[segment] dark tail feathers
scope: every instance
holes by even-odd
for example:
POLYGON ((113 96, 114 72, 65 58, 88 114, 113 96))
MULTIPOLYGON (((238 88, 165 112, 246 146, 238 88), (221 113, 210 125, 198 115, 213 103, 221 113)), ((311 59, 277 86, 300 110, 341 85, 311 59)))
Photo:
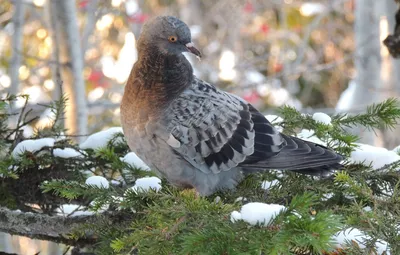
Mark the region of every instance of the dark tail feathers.
POLYGON ((343 160, 343 156, 336 153, 330 149, 321 145, 299 139, 295 137, 290 137, 282 134, 283 138, 286 140, 287 144, 278 154, 267 159, 253 163, 241 165, 246 172, 259 171, 269 169, 276 169, 289 170, 305 174, 321 176, 327 176, 334 170, 340 169, 343 167, 339 162, 343 160))

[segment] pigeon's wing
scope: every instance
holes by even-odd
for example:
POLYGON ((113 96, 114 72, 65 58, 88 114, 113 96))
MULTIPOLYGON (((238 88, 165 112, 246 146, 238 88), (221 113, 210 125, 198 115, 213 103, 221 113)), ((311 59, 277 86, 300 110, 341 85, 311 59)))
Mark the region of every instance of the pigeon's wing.
POLYGON ((165 114, 167 116, 166 127, 160 127, 167 131, 164 139, 175 152, 195 167, 205 173, 226 171, 244 162, 258 161, 276 155, 286 143, 278 131, 260 114, 254 114, 256 110, 245 101, 231 94, 218 90, 213 86, 196 78, 191 87, 187 89, 177 98, 173 102, 165 114))
POLYGON ((331 172, 330 169, 338 169, 342 167, 339 163, 343 158, 343 157, 326 147, 321 145, 299 139, 300 138, 280 134, 284 141, 284 146, 280 148, 279 153, 274 154, 264 151, 264 145, 271 143, 268 136, 265 136, 265 131, 269 129, 271 125, 262 114, 257 111, 253 106, 249 105, 249 109, 252 115, 253 127, 255 131, 255 150, 253 154, 247 157, 245 161, 240 164, 240 166, 248 171, 256 170, 275 169, 282 169, 296 171, 302 173, 314 175, 324 175, 331 172))

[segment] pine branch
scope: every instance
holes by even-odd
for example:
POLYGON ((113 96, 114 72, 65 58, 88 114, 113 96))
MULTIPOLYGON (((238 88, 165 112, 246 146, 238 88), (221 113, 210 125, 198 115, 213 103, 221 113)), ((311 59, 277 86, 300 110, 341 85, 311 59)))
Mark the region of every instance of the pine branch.
POLYGON ((51 216, 43 214, 25 213, 18 211, 13 211, 6 208, 0 207, 0 231, 15 235, 25 236, 36 239, 45 240, 71 245, 93 245, 96 241, 96 237, 89 233, 85 236, 77 240, 68 239, 68 237, 74 230, 76 228, 84 223, 94 223, 98 220, 98 216, 72 217, 68 218, 59 216, 51 216))
MULTIPOLYGON (((151 174, 134 168, 121 160, 129 151, 126 142, 121 135, 117 135, 103 148, 83 151, 69 139, 60 140, 50 147, 44 147, 37 151, 23 153, 17 160, 6 154, 0 164, 0 205, 26 210, 27 204, 37 204, 46 214, 53 214, 55 209, 72 199, 72 203, 81 205, 93 211, 97 211, 107 204, 110 209, 104 213, 88 217, 89 221, 76 222, 75 217, 49 216, 45 214, 28 214, 6 209, 5 215, 13 214, 16 218, 13 223, 0 213, 0 228, 7 226, 6 232, 13 231, 12 224, 18 226, 18 234, 24 234, 22 224, 28 221, 28 227, 39 228, 40 219, 26 217, 42 217, 57 224, 71 231, 60 236, 76 246, 75 240, 90 240, 96 243, 95 254, 137 253, 144 254, 248 254, 328 254, 333 251, 331 236, 344 225, 358 227, 376 239, 383 239, 389 242, 394 253, 400 250, 396 226, 400 215, 400 180, 399 163, 393 163, 378 171, 361 164, 347 164, 343 171, 335 174, 334 178, 317 178, 290 172, 271 171, 249 175, 240 183, 235 191, 219 192, 209 197, 198 197, 193 190, 182 190, 170 186, 164 180, 160 192, 136 193, 130 188, 138 178, 151 174), (241 205, 248 202, 258 202, 284 205, 288 209, 281 213, 267 226, 250 226, 245 222, 230 222, 230 212, 240 209, 241 205), (88 170, 109 180, 124 179, 120 184, 112 183, 108 189, 84 184, 88 170), (71 148, 81 152, 80 157, 72 158, 54 157, 56 148, 71 148), (273 180, 277 183, 266 191, 261 188, 261 180, 273 180), (362 211, 365 206, 373 207, 373 213, 362 211), (63 226, 69 221, 77 225, 63 226), (2 224, 2 220, 10 223, 2 224)), ((363 115, 335 115, 330 126, 315 121, 311 116, 302 114, 290 107, 281 108, 284 132, 295 135, 300 129, 312 129, 318 137, 340 153, 350 154, 357 137, 346 133, 345 128, 362 124, 371 128, 390 127, 396 123, 400 113, 397 101, 393 99, 370 107, 363 115)), ((56 137, 62 129, 58 123, 52 128, 38 131, 37 137, 56 137)), ((59 120, 63 102, 51 104, 59 120)), ((39 238, 45 238, 38 234, 34 235, 39 238)), ((358 249, 351 246, 350 251, 358 249)), ((6 120, 7 114, 1 121, 6 120)))
POLYGON ((335 122, 340 125, 348 127, 352 127, 357 125, 361 125, 370 129, 376 129, 382 127, 386 129, 388 128, 392 128, 399 123, 400 115, 400 104, 398 100, 394 98, 392 98, 382 102, 383 103, 374 104, 368 107, 365 114, 359 114, 351 116, 347 114, 340 114, 333 117, 334 121, 335 122))

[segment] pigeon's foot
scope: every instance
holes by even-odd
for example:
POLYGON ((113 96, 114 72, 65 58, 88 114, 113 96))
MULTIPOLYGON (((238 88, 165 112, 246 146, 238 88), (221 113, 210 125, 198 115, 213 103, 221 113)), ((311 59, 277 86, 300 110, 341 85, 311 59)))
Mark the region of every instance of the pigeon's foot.
POLYGON ((201 194, 194 188, 190 189, 185 189, 182 191, 182 195, 186 197, 190 197, 194 199, 197 199, 201 197, 201 194))

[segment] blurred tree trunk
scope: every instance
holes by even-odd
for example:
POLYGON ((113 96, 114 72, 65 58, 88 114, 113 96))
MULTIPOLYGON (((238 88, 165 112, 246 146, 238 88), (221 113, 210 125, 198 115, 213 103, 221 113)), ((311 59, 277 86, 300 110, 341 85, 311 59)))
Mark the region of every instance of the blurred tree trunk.
MULTIPOLYGON (((380 51, 381 47, 380 36, 380 10, 379 6, 382 5, 382 1, 370 0, 356 0, 355 19, 355 60, 356 76, 355 80, 356 86, 355 92, 353 98, 351 109, 361 109, 372 103, 373 103, 380 99, 377 96, 381 83, 381 79, 379 70, 381 70, 381 60, 380 51)), ((361 141, 366 143, 373 144, 377 143, 377 138, 374 132, 360 129, 360 133, 361 141)))
POLYGON ((12 54, 11 56, 9 74, 10 72, 11 84, 10 88, 9 93, 14 95, 20 92, 19 71, 21 64, 22 55, 23 49, 23 29, 25 13, 26 6, 25 5, 24 0, 14 0, 14 12, 12 20, 13 28, 12 43, 13 47, 11 49, 12 54))
POLYGON ((96 11, 98 8, 99 0, 91 0, 88 5, 87 8, 86 20, 82 33, 81 48, 82 52, 82 56, 86 56, 85 55, 86 50, 90 47, 89 42, 89 38, 91 34, 95 31, 95 26, 97 21, 98 15, 96 15, 96 11))
POLYGON ((63 90, 68 98, 65 117, 66 117, 65 126, 68 130, 69 134, 74 135, 83 135, 87 133, 87 108, 85 94, 85 85, 83 75, 83 59, 76 10, 75 1, 71 0, 55 0, 50 1, 52 16, 57 20, 53 20, 56 24, 56 33, 59 33, 56 44, 58 44, 60 49, 59 60, 62 67, 61 72, 63 83, 63 90))
MULTIPOLYGON (((47 2, 45 6, 47 15, 46 18, 49 24, 49 29, 51 37, 53 43, 52 52, 52 60, 55 64, 51 65, 52 80, 53 80, 55 86, 52 92, 52 100, 56 100, 60 99, 63 94, 62 86, 61 69, 61 65, 59 61, 60 57, 60 48, 58 42, 60 41, 59 37, 59 33, 57 33, 57 27, 58 29, 57 22, 56 11, 52 9, 56 6, 50 2, 47 2)), ((64 120, 62 125, 65 126, 64 120)))

